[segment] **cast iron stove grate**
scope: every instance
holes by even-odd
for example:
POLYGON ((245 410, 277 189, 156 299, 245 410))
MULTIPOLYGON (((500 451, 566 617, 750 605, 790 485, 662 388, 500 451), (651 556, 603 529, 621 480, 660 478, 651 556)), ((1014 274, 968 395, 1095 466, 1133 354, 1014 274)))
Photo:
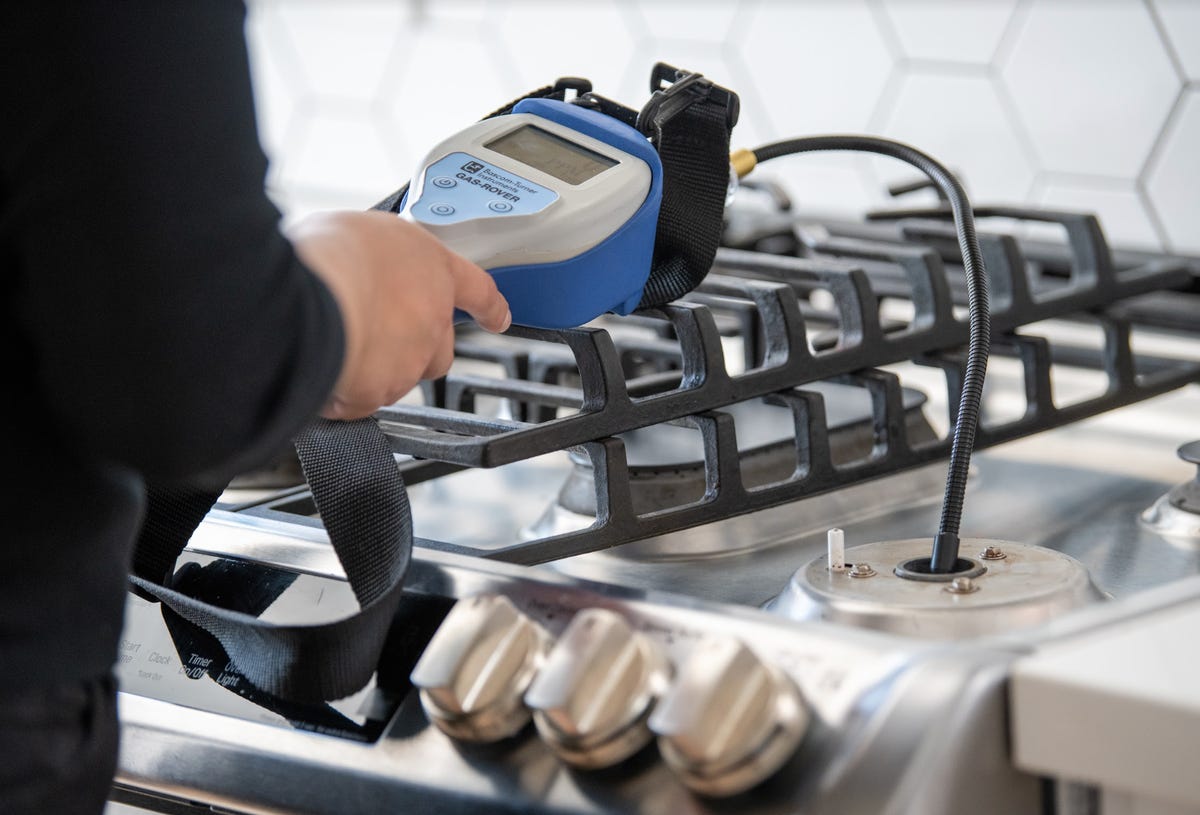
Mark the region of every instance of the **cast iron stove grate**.
MULTIPOLYGON (((966 322, 955 307, 966 299, 953 228, 941 208, 873 214, 866 223, 800 219, 787 225, 803 258, 726 247, 718 253, 712 273, 695 293, 666 307, 577 329, 554 331, 515 326, 502 338, 469 331, 460 336, 458 356, 492 363, 503 372, 498 377, 454 373, 426 390, 426 405, 397 404, 376 414, 396 453, 414 457, 403 465, 410 485, 468 467, 495 467, 570 448, 592 461, 596 523, 580 530, 489 549, 421 539, 419 545, 523 564, 549 561, 722 520, 947 458, 950 439, 910 438, 902 381, 883 367, 908 360, 943 370, 952 412, 965 369, 966 322), (704 495, 681 506, 636 512, 622 432, 663 424, 693 427, 703 440, 704 495), (757 399, 791 412, 796 466, 786 477, 768 484, 744 484, 733 419, 723 408, 757 399), (869 455, 849 463, 834 463, 823 395, 811 386, 819 382, 859 387, 869 395, 873 442, 869 455), (513 419, 482 415, 476 407, 484 396, 506 401, 513 419), (889 319, 880 310, 887 300, 910 302, 910 319, 889 319), (742 359, 727 359, 722 336, 743 339, 742 359)), ((1200 381, 1200 361, 1136 353, 1131 339, 1135 327, 1163 328, 1200 339, 1200 263, 1148 253, 1114 256, 1094 215, 996 207, 977 209, 977 217, 1056 224, 1066 235, 1063 244, 1022 242, 1007 234, 980 234, 992 293, 993 356, 1015 359, 1023 372, 1025 408, 1021 416, 980 426, 976 446, 981 448, 1061 426, 1200 381), (1057 363, 1101 371, 1108 383, 1101 394, 1066 406, 1054 403, 1050 369, 1057 363), (1041 321, 1083 319, 1101 327, 1104 342, 1099 350, 1065 346, 1019 329, 1041 321)), ((313 512, 306 490, 302 488, 236 509, 257 514, 313 512)))

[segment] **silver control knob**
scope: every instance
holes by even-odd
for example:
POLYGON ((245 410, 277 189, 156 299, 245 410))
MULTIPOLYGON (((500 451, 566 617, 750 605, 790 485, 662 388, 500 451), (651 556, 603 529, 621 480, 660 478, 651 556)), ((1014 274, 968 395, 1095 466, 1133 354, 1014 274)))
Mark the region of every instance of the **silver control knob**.
POLYGON ((714 637, 697 646, 681 670, 678 681, 650 718, 649 728, 659 736, 659 748, 665 760, 689 788, 708 796, 728 796, 747 790, 776 772, 793 754, 804 736, 810 717, 797 686, 785 673, 765 662, 735 637, 714 637))
POLYGON ((515 734, 529 721, 530 713, 521 700, 552 645, 548 633, 522 613, 504 596, 484 595, 462 600, 456 604, 437 631, 411 674, 411 682, 420 689, 420 701, 431 721, 452 738, 474 742, 493 742, 515 734))
POLYGON ((563 633, 525 697, 525 704, 533 710, 534 723, 543 739, 566 762, 580 768, 599 768, 614 765, 638 751, 654 737, 645 722, 656 702, 666 691, 671 678, 670 663, 650 638, 632 629, 622 616, 607 610, 595 608, 579 611, 563 633))

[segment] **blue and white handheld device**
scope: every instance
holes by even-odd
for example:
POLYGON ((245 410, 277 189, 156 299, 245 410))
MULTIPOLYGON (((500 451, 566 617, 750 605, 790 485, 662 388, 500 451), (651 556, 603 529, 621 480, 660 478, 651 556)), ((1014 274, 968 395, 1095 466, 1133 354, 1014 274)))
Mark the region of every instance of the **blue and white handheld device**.
POLYGON ((608 311, 626 315, 638 305, 650 270, 662 192, 662 168, 657 152, 641 133, 611 117, 579 106, 551 100, 527 99, 515 106, 512 113, 483 120, 438 144, 421 162, 399 215, 423 226, 452 249, 489 271, 509 303, 515 323, 552 328, 578 326, 608 311))

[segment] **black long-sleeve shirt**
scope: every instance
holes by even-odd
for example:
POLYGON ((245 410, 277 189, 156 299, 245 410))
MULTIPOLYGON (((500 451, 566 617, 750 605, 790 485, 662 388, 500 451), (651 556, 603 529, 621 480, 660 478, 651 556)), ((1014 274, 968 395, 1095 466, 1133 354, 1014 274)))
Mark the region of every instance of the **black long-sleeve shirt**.
POLYGON ((258 144, 243 32, 244 8, 231 0, 122 2, 14 4, 0 15, 0 374, 7 383, 0 404, 0 460, 6 470, 0 500, 0 690, 104 674, 113 662, 120 626, 127 566, 143 503, 143 479, 219 482, 276 454, 326 399, 340 368, 344 345, 339 312, 328 290, 298 260, 278 228, 279 213, 263 193, 266 160, 258 144))

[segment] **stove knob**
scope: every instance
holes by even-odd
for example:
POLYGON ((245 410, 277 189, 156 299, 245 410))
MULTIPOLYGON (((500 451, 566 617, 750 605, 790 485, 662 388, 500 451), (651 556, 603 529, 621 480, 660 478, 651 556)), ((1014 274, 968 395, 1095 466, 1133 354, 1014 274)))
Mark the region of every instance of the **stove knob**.
POLYGON ((530 714, 521 700, 550 647, 550 635, 516 608, 505 596, 485 595, 462 600, 456 604, 437 631, 411 674, 412 683, 420 689, 420 701, 431 721, 452 738, 474 742, 493 742, 515 734, 528 722, 530 714))
POLYGON ((810 717, 797 686, 785 673, 766 663, 735 637, 717 637, 703 643, 694 650, 680 672, 680 678, 652 716, 648 726, 658 735, 661 755, 688 787, 702 794, 717 797, 728 796, 747 790, 776 772, 796 750, 806 730, 810 717))
POLYGON ((566 763, 583 768, 599 768, 614 765, 638 751, 654 737, 646 725, 647 716, 670 683, 671 669, 665 656, 646 635, 634 631, 621 615, 602 609, 588 609, 577 613, 551 652, 544 667, 524 697, 541 737, 566 763))

